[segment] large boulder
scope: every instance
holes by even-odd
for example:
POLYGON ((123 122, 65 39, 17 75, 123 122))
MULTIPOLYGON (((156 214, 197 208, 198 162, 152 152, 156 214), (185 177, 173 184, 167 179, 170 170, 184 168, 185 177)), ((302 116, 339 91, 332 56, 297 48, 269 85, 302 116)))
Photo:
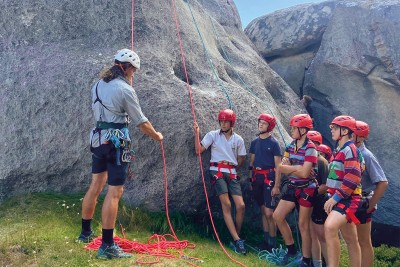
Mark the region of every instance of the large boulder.
MULTIPOLYGON (((86 191, 90 180, 90 167, 89 134, 95 122, 92 116, 90 88, 95 83, 102 68, 111 66, 113 56, 117 50, 131 46, 131 1, 44 1, 40 0, 24 1, 11 0, 0 3, 0 71, 4 79, 0 80, 1 95, 0 102, 0 141, 2 148, 0 155, 0 201, 14 195, 45 191, 66 192, 86 191)), ((283 146, 282 135, 287 142, 289 138, 284 128, 292 115, 302 111, 302 106, 296 95, 284 81, 265 63, 241 29, 240 19, 233 1, 204 0, 198 1, 175 1, 180 33, 190 85, 195 106, 195 113, 203 135, 210 130, 218 128, 216 118, 219 110, 232 106, 238 115, 237 132, 243 136, 248 148, 257 131, 256 124, 258 115, 263 112, 273 113, 277 117, 281 134, 276 129, 275 135, 283 146)), ((193 120, 187 85, 174 18, 174 11, 170 3, 163 1, 135 1, 134 46, 142 61, 141 70, 135 75, 133 83, 144 112, 158 131, 163 132, 171 209, 193 212, 204 204, 204 198, 198 162, 194 151, 193 120)), ((160 144, 143 135, 132 125, 131 130, 137 155, 136 161, 132 164, 134 179, 126 183, 125 200, 132 205, 140 205, 151 210, 164 210, 163 163, 160 144)), ((209 158, 209 152, 203 156, 205 169, 209 158)))
POLYGON ((318 4, 305 4, 277 11, 255 19, 245 28, 245 32, 254 44, 260 53, 268 63, 288 84, 300 96, 304 80, 304 74, 315 54, 318 50, 324 32, 332 16, 335 5, 335 1, 329 1, 318 4))
MULTIPOLYGON (((400 73, 400 44, 397 37, 400 30, 400 0, 380 1, 358 1, 330 1, 315 5, 301 6, 277 12, 255 20, 245 30, 250 39, 265 40, 256 45, 263 57, 269 60, 269 65, 279 73, 299 96, 306 94, 313 97, 313 113, 316 120, 316 129, 322 132, 327 142, 334 145, 327 127, 333 117, 339 114, 349 114, 360 120, 368 122, 371 127, 371 133, 367 145, 377 156, 390 182, 389 188, 382 201, 376 217, 377 221, 399 225, 400 216, 396 211, 400 198, 398 193, 400 185, 397 176, 397 164, 400 160, 400 156, 397 152, 400 148, 400 142, 397 137, 400 129, 400 109, 399 105, 400 73), (278 43, 274 40, 279 33, 252 35, 250 30, 265 27, 269 29, 265 24, 282 25, 280 35, 282 40, 290 40, 294 43, 290 46, 285 42, 278 43), (299 14, 292 23, 297 26, 289 27, 288 17, 294 14, 299 14), (318 18, 310 28, 308 23, 312 17, 318 18), (311 51, 304 45, 305 39, 310 39, 309 46, 311 51), (317 13, 309 14, 309 9, 317 13), (311 36, 303 39, 302 36, 311 36)), ((259 34, 264 31, 259 29, 259 34)))

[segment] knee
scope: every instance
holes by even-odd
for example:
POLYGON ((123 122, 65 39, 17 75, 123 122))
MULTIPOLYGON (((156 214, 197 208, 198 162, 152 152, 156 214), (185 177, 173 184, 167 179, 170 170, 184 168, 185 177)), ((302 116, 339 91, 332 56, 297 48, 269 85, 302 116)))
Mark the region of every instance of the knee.
POLYGON ((310 231, 309 222, 299 222, 299 226, 300 232, 308 232, 310 231))
POLYGON ((331 224, 326 222, 324 226, 324 228, 325 238, 328 239, 333 237, 338 236, 338 231, 337 227, 334 226, 336 225, 331 224))
POLYGON ((273 219, 273 213, 266 213, 265 216, 268 221, 274 220, 273 219))
POLYGON ((230 201, 228 201, 224 202, 226 201, 222 202, 221 203, 221 204, 223 211, 229 211, 230 213, 232 206, 230 201))
POLYGON ((238 204, 237 203, 236 208, 237 212, 244 212, 245 208, 245 203, 243 202, 238 204))
POLYGON ((103 189, 103 186, 99 185, 101 184, 95 183, 97 184, 91 184, 89 188, 88 193, 89 194, 94 197, 98 197, 103 189))
POLYGON ((111 189, 109 187, 109 190, 107 194, 111 194, 109 195, 114 198, 119 198, 117 199, 121 198, 122 195, 124 190, 122 186, 117 186, 119 187, 115 187, 111 189))
POLYGON ((283 222, 283 220, 286 218, 283 218, 283 216, 281 214, 274 212, 272 216, 273 219, 277 224, 283 222))

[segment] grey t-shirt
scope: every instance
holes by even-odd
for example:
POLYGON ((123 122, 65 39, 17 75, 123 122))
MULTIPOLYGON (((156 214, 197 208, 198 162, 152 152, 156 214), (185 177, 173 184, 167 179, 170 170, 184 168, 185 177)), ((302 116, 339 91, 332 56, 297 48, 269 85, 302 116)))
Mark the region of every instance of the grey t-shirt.
POLYGON ((387 179, 382 168, 381 167, 378 161, 371 151, 366 148, 364 144, 363 144, 357 149, 359 149, 363 156, 365 161, 365 170, 362 174, 362 178, 361 182, 362 186, 362 190, 365 192, 371 191, 375 189, 375 184, 382 181, 387 181, 387 179))
MULTIPOLYGON (((137 126, 144 122, 149 121, 142 112, 137 95, 133 88, 129 84, 128 80, 121 77, 112 80, 107 83, 101 80, 92 87, 92 108, 95 120, 100 121, 118 123, 127 123, 127 115, 129 116, 134 126, 137 126), (94 103, 96 99, 96 86, 97 88, 97 93, 98 97, 102 102, 102 104, 98 101, 94 103)), ((97 133, 95 134, 91 131, 90 139, 93 147, 96 147, 105 141, 104 136, 107 132, 102 129, 100 140, 97 133)))

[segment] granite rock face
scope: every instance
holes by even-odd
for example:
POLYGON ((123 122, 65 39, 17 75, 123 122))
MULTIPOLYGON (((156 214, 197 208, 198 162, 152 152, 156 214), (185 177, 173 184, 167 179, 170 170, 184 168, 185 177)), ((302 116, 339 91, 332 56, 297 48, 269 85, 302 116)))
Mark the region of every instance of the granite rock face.
MULTIPOLYGON (((111 66, 113 57, 117 50, 131 47, 131 1, 92 0, 86 1, 29 0, 0 2, 0 71, 3 77, 0 81, 1 94, 0 103, 0 142, 2 146, 0 157, 0 200, 20 194, 48 191, 57 192, 84 192, 88 187, 91 177, 89 141, 89 134, 95 122, 92 116, 90 88, 97 81, 100 70, 111 66)), ((203 0, 199 1, 175 1, 182 46, 197 118, 203 136, 208 131, 218 128, 217 115, 219 110, 231 107, 237 112, 238 117, 236 130, 245 140, 247 148, 257 132, 257 118, 261 112, 273 113, 277 117, 282 135, 288 143, 289 137, 285 129, 291 116, 304 111, 298 97, 284 81, 265 63, 241 29, 240 19, 233 1, 203 0)), ((194 151, 193 118, 174 17, 174 10, 169 2, 135 0, 134 25, 134 48, 141 58, 142 64, 141 70, 134 77, 133 85, 137 93, 144 113, 158 130, 163 133, 169 185, 170 209, 194 212, 204 206, 204 196, 198 161, 194 151)), ((164 200, 163 162, 160 144, 141 134, 138 129, 130 126, 137 157, 131 168, 135 174, 133 181, 127 181, 124 197, 128 203, 152 210, 161 210, 165 209, 164 200)), ((206 169, 209 157, 209 151, 202 158, 206 169)), ((284 146, 282 138, 277 129, 274 134, 284 146)), ((242 173, 248 174, 244 166, 242 173)))
POLYGON ((400 100, 400 44, 398 40, 400 29, 400 0, 380 1, 358 1, 329 1, 314 5, 303 5, 280 11, 256 19, 244 30, 250 39, 254 41, 257 48, 268 63, 292 88, 300 96, 306 94, 313 97, 312 105, 316 129, 322 133, 327 144, 334 145, 327 127, 333 117, 339 114, 347 114, 369 123, 372 132, 366 144, 378 158, 390 181, 390 186, 376 214, 377 221, 399 225, 400 217, 396 212, 400 199, 397 193, 400 186, 397 178, 397 166, 400 161, 400 156, 397 152, 400 148, 398 137, 400 116, 400 108, 398 104, 400 100))

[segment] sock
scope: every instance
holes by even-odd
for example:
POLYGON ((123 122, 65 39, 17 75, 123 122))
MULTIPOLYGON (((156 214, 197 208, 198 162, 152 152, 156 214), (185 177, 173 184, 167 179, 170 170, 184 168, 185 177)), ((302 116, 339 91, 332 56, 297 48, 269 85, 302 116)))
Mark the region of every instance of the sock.
POLYGON ((322 260, 312 260, 313 266, 316 267, 322 267, 322 260))
POLYGON ((308 258, 304 257, 303 256, 302 261, 308 264, 309 266, 311 263, 311 258, 308 258))
POLYGON ((264 239, 264 240, 268 245, 269 237, 269 232, 265 232, 263 233, 264 239))
POLYGON ((102 243, 104 243, 108 245, 109 245, 113 244, 114 240, 113 242, 113 230, 115 229, 102 229, 102 243))
POLYGON ((288 254, 292 255, 296 254, 296 249, 294 244, 290 245, 286 245, 288 250, 288 254))
POLYGON ((91 231, 91 223, 92 219, 85 220, 87 219, 82 219, 82 232, 85 233, 90 233, 91 231))
POLYGON ((270 236, 269 239, 269 244, 272 248, 276 248, 276 237, 274 237, 270 236))

